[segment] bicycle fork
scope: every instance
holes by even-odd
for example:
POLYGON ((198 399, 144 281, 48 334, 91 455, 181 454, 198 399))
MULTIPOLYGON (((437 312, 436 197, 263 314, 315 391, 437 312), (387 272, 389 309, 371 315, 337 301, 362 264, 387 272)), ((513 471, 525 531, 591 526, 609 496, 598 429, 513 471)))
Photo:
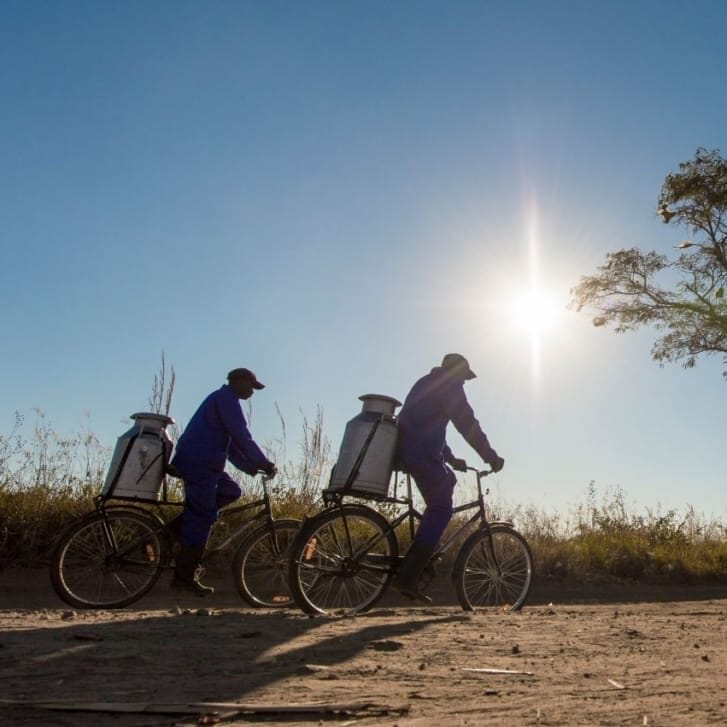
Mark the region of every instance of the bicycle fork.
POLYGON ((486 528, 482 528, 486 531, 486 537, 484 538, 485 546, 485 551, 487 562, 491 564, 497 574, 498 578, 502 576, 502 572, 500 566, 497 556, 495 552, 491 527, 490 529, 489 524, 486 528))

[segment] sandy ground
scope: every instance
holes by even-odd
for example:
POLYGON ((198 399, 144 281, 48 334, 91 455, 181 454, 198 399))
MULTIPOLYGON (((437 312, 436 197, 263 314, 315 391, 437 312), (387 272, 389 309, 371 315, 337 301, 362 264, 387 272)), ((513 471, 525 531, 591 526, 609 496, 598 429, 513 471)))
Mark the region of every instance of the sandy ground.
POLYGON ((189 725, 214 722, 213 711, 220 712, 225 724, 316 725, 320 724, 426 726, 497 724, 660 725, 727 724, 727 586, 711 588, 602 587, 535 583, 530 604, 517 614, 460 611, 444 582, 434 589, 435 605, 427 608, 406 606, 391 596, 369 614, 353 618, 310 618, 294 610, 270 612, 246 608, 233 591, 227 574, 215 576, 219 592, 209 599, 177 600, 162 581, 135 608, 116 611, 77 611, 63 605, 52 592, 45 571, 0 572, 0 701, 0 724, 26 727, 53 725, 189 725), (11 700, 112 703, 136 708, 208 702, 280 707, 316 704, 370 705, 350 714, 253 714, 233 716, 230 707, 200 707, 197 714, 132 713, 60 711, 7 703, 11 700))

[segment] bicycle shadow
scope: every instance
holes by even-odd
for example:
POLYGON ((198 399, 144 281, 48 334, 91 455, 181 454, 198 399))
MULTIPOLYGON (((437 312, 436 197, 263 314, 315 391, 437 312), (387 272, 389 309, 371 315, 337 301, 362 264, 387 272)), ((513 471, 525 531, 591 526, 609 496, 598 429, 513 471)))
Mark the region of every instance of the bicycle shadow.
MULTIPOLYGON (((5 629, 0 640, 0 700, 69 701, 184 703, 203 701, 226 702, 277 702, 269 695, 278 693, 283 682, 288 703, 308 702, 322 694, 344 694, 346 680, 376 674, 388 652, 407 648, 406 638, 417 638, 430 627, 443 627, 470 618, 464 614, 444 614, 422 610, 415 619, 406 610, 378 611, 368 616, 309 618, 297 612, 201 609, 161 614, 157 612, 106 612, 98 614, 79 613, 63 622, 63 612, 48 615, 33 628, 5 629)), ((140 724, 140 715, 52 711, 7 706, 3 723, 35 725, 94 725, 110 721, 121 726, 140 724)), ((389 702, 386 683, 380 683, 378 697, 383 703, 389 702)), ((372 699, 377 695, 372 679, 372 699)))

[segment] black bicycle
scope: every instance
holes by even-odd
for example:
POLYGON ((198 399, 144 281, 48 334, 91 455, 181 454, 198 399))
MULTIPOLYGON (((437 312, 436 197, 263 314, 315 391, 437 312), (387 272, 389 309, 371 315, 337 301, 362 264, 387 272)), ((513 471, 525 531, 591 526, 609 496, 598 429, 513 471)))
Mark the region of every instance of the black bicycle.
MULTIPOLYGON (((165 511, 183 508, 183 503, 167 501, 166 489, 164 499, 139 505, 109 502, 113 497, 97 496, 94 511, 72 524, 60 537, 54 549, 50 566, 50 576, 54 590, 66 603, 77 608, 121 608, 136 602, 152 588, 165 570, 173 567, 176 538, 168 526, 173 519, 165 517, 165 511)), ((293 604, 287 581, 289 549, 300 527, 300 521, 293 519, 274 519, 268 488, 268 478, 262 477, 262 496, 245 504, 224 508, 215 524, 203 560, 202 565, 237 543, 232 559, 232 569, 237 591, 251 607, 287 607, 293 604), (215 542, 215 533, 224 532, 233 519, 242 520, 215 542)))
MULTIPOLYGON (((326 614, 334 612, 357 613, 371 608, 382 596, 401 562, 396 529, 406 521, 412 538, 421 515, 413 506, 411 477, 406 475, 406 497, 380 497, 376 499, 395 509, 403 507, 404 511, 390 521, 369 505, 345 501, 349 497, 362 497, 355 492, 324 490, 325 509, 304 521, 291 549, 289 582, 292 595, 299 607, 308 614, 326 614)), ((460 537, 467 536, 458 551, 452 573, 458 599, 464 610, 491 607, 516 611, 525 603, 532 579, 533 561, 530 549, 524 537, 507 522, 488 522, 481 479, 492 472, 466 468, 476 473, 477 499, 454 508, 454 515, 475 509, 474 514, 445 537, 435 552, 424 576, 430 581, 434 577, 436 565, 460 537)))

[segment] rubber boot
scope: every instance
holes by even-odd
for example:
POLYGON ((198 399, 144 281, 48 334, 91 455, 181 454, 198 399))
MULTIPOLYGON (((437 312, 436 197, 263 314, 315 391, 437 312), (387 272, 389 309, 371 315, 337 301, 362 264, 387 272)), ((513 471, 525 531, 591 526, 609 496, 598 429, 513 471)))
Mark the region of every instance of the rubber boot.
POLYGON ((200 582, 197 570, 205 547, 182 544, 176 559, 175 573, 171 584, 171 588, 177 590, 186 590, 198 596, 206 596, 214 593, 214 588, 205 585, 200 582))
POLYGON ((173 542, 177 542, 181 539, 182 524, 183 512, 166 523, 166 528, 171 537, 173 542))
POLYGON ((420 543, 415 540, 404 558, 397 574, 392 582, 393 586, 403 595, 428 605, 432 603, 432 599, 419 590, 417 580, 428 565, 437 546, 420 543))

